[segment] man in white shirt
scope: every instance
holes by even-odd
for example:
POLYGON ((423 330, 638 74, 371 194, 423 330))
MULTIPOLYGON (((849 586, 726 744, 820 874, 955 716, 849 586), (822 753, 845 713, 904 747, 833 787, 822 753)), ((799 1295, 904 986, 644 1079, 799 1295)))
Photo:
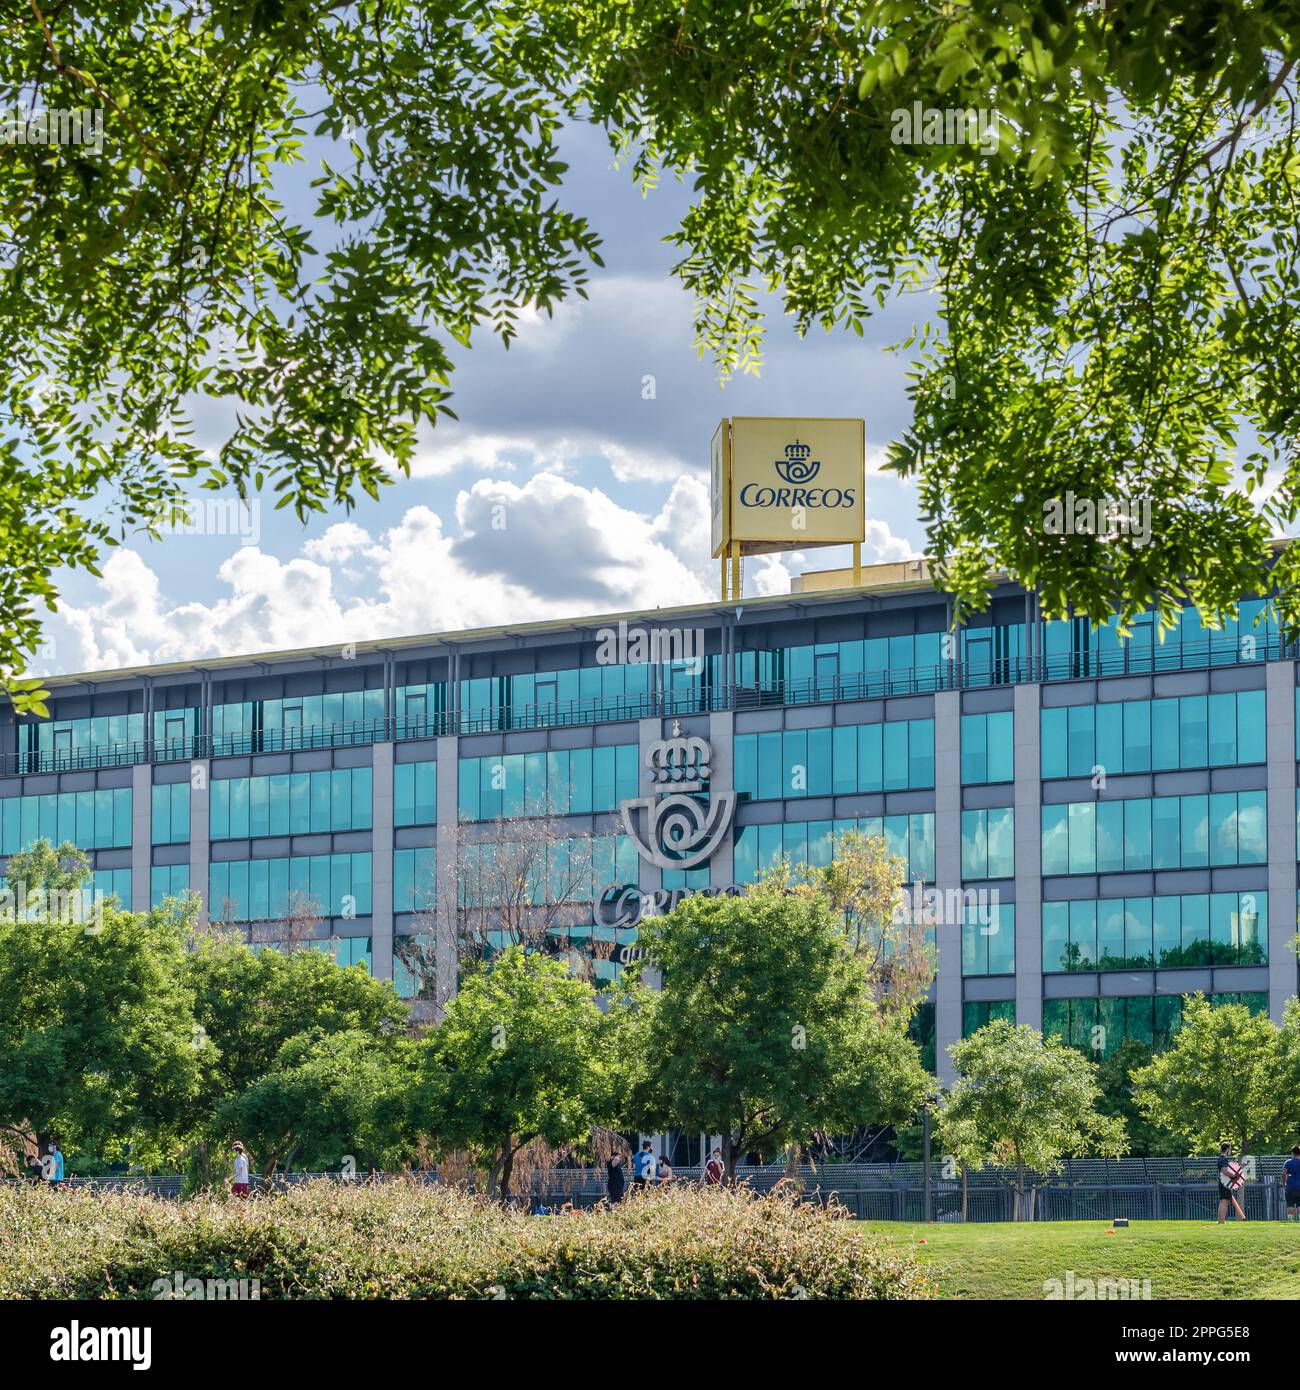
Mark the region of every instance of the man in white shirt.
POLYGON ((241 1198, 247 1198, 249 1194, 249 1162, 247 1154, 241 1142, 237 1141, 233 1144, 234 1154, 234 1181, 232 1187, 232 1194, 241 1198))

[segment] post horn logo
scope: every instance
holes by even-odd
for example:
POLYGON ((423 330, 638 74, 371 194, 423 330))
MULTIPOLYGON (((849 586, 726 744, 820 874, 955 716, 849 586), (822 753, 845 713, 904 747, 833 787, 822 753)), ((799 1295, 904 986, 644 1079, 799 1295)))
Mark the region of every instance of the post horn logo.
POLYGON ((704 802, 692 794, 706 790, 711 774, 711 746, 702 736, 683 737, 679 722, 674 721, 672 737, 651 743, 644 761, 658 790, 652 795, 625 800, 621 805, 622 819, 642 858, 664 869, 688 870, 710 859, 731 823, 736 805, 736 791, 721 792, 704 802), (644 828, 638 822, 638 812, 644 819, 644 828))
POLYGON ((784 446, 785 459, 773 461, 775 468, 782 480, 793 485, 810 483, 818 474, 821 462, 810 459, 811 447, 797 442, 784 446))

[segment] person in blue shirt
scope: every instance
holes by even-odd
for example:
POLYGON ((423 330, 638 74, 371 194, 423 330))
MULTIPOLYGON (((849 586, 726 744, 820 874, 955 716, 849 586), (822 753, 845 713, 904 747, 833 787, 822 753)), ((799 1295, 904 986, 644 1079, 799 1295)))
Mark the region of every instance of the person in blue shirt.
POLYGON ((61 1187, 64 1180, 64 1159, 58 1143, 51 1141, 50 1151, 46 1159, 46 1170, 51 1187, 56 1189, 61 1187))
POLYGON ((1291 1157, 1286 1160, 1283 1166, 1285 1188, 1286 1218, 1290 1220, 1294 1211, 1296 1219, 1300 1219, 1300 1145, 1291 1148, 1291 1157))
POLYGON ((637 1187, 644 1188, 649 1185, 656 1172, 656 1164, 650 1140, 642 1141, 641 1148, 634 1161, 634 1180, 637 1187))

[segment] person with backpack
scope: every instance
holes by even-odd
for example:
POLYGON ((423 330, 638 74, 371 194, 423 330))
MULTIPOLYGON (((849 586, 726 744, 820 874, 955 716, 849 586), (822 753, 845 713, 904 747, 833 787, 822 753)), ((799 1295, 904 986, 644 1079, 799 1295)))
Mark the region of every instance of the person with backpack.
POLYGON ((656 1169, 656 1165, 650 1140, 644 1140, 634 1162, 634 1181, 636 1186, 643 1189, 649 1186, 656 1169))

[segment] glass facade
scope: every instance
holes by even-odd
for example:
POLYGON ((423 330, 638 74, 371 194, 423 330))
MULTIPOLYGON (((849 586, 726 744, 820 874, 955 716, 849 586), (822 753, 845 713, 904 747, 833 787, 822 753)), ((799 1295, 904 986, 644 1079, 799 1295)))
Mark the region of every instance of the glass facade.
POLYGON ((1218 965, 1256 965, 1268 963, 1268 895, 1264 891, 1120 898, 1042 904, 1043 968, 1045 972, 1169 969, 1218 965))
MULTIPOLYGON (((1113 998, 1045 999, 1043 1007, 1043 1033, 1056 1035, 1072 1045, 1088 1052, 1108 1055, 1126 1041, 1136 1040, 1158 1051, 1168 1047, 1181 1023, 1183 1004, 1182 996, 1175 994, 1113 998)), ((1243 1003, 1254 1012, 1267 1012, 1268 995, 1261 992, 1229 992, 1209 995, 1211 1004, 1243 1003)))
POLYGON ((210 865, 209 901, 212 920, 226 922, 283 920, 295 915, 306 917, 357 917, 371 914, 372 856, 367 852, 220 862, 210 865))
POLYGON ((375 735, 382 736, 385 713, 385 693, 382 688, 296 697, 216 703, 212 709, 213 752, 221 756, 299 748, 324 747, 370 741, 375 735))
POLYGON ((190 787, 188 783, 152 786, 151 822, 152 844, 186 843, 190 837, 190 787))
POLYGON ((735 787, 739 795, 755 800, 933 787, 934 783, 934 720, 926 719, 740 735, 733 742, 735 787))
MULTIPOLYGON (((970 996, 1000 992, 1033 1002, 1023 1022, 1042 1022, 1073 1039, 1102 1026, 1108 1035, 1163 1039, 1178 1025, 1172 984, 1156 975, 1148 994, 1119 1000, 1058 1001, 1052 991, 1091 987, 1064 974, 1129 972, 1096 988, 1141 987, 1143 972, 1183 972, 1173 985, 1259 996, 1262 978, 1294 989, 1295 960, 1269 958, 1267 783, 1288 810, 1295 766, 1268 747, 1268 729, 1295 708, 1300 759, 1300 690, 1293 696, 1276 663, 1293 676, 1298 645, 1283 641, 1262 600, 1246 602, 1222 630, 1209 631, 1189 609, 1162 642, 1151 614, 1139 618, 1126 638, 1115 623, 1036 623, 1033 601, 1001 583, 987 613, 949 634, 949 601, 921 584, 894 585, 858 599, 810 591, 657 617, 697 646, 694 658, 608 662, 596 650, 596 625, 557 623, 537 637, 521 631, 360 647, 355 664, 271 657, 157 680, 54 683, 50 719, 0 722, 0 856, 43 838, 73 841, 92 857, 96 885, 127 903, 156 904, 194 888, 215 920, 248 923, 258 946, 297 949, 304 919, 330 919, 330 930, 360 934, 310 942, 390 976, 406 999, 434 999, 436 934, 456 915, 491 911, 511 862, 534 861, 524 874, 524 907, 564 903, 549 946, 579 954, 597 982, 637 957, 627 889, 669 893, 748 884, 781 858, 824 866, 837 834, 853 828, 883 838, 907 877, 988 902, 938 929, 941 970, 959 976, 926 1007, 922 1042, 939 1067, 954 1039, 1014 1005, 970 996), (668 735, 678 717, 687 733, 713 742, 713 797, 696 798, 706 813, 736 791, 721 854, 687 871, 644 858, 617 818, 622 802, 658 794, 646 775, 645 744, 668 735), (1020 833, 1040 836, 1043 896, 1033 901, 1033 865, 1017 870, 1013 804, 1037 820, 1020 833), (1042 969, 1033 983, 1016 975, 1016 929, 1041 933, 1042 969), (391 768, 391 806, 377 806, 375 768, 391 768), (1034 682, 1042 699, 1012 702, 1000 686, 1034 682), (206 779, 180 775, 183 760, 206 763, 206 779)), ((1300 864, 1300 791, 1296 793, 1296 860, 1300 864)))
POLYGON ((132 837, 132 792, 130 787, 5 798, 0 801, 0 854, 8 855, 29 849, 39 838, 56 845, 69 841, 84 850, 130 846, 132 837))
POLYGON ((1014 877, 1014 810, 1010 807, 963 811, 961 816, 962 876, 967 880, 1014 877))
POLYGON ((990 1022, 999 1021, 1016 1022, 1014 1000, 975 1001, 968 1000, 963 1002, 962 1011, 962 1037, 967 1037, 990 1022))
POLYGON ((437 818, 437 766, 435 762, 399 764, 394 767, 394 824, 398 826, 427 825, 435 823, 437 818))
POLYGON ((1111 775, 1265 762, 1265 691, 1250 691, 1045 709, 1041 713, 1042 776, 1046 778, 1092 776, 1098 767, 1111 775))
POLYGON ((459 759, 459 819, 466 822, 536 816, 596 813, 616 810, 621 801, 638 795, 638 748, 634 743, 616 746, 459 759))
POLYGON ((1015 904, 991 904, 983 907, 969 906, 965 908, 962 924, 962 972, 964 977, 1013 974, 1015 970, 1015 904))
POLYGON ((183 897, 189 890, 189 864, 167 866, 155 866, 151 867, 150 886, 150 908, 158 907, 168 897, 183 897))
POLYGON ((831 863, 834 838, 852 829, 885 840, 888 852, 905 860, 905 881, 933 881, 935 872, 934 813, 920 813, 907 815, 851 818, 808 822, 790 822, 744 827, 735 832, 733 868, 735 883, 742 884, 756 881, 761 869, 776 865, 784 857, 795 863, 821 867, 831 863))
POLYGON ((961 723, 961 779, 964 784, 982 784, 1010 782, 1014 780, 1014 714, 1010 711, 963 715, 961 723))
POLYGON ((1263 864, 1267 861, 1266 794, 1265 790, 1176 797, 1049 805, 1042 808, 1042 873, 1053 875, 1263 864))
POLYGON ((372 823, 372 770, 361 768, 215 780, 211 786, 211 838, 215 840, 295 835, 369 829, 372 823))

